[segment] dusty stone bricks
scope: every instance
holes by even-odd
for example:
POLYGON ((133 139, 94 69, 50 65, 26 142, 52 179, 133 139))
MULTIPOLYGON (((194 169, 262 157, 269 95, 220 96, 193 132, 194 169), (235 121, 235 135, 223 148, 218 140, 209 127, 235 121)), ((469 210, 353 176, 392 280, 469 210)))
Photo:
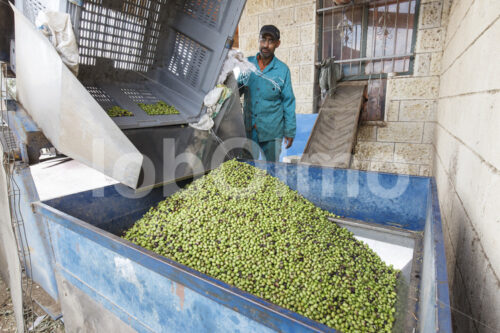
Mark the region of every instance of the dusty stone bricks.
POLYGON ((395 146, 394 161, 397 162, 408 163, 425 164, 429 164, 432 160, 432 146, 427 144, 398 143, 396 143, 395 146))
POLYGON ((313 105, 312 103, 302 102, 303 103, 298 103, 296 107, 296 113, 302 114, 306 114, 311 113, 312 108, 313 110, 313 105))
POLYGON ((379 161, 387 161, 392 162, 394 155, 394 143, 369 142, 358 142, 355 149, 356 153, 356 157, 360 160, 379 161))
POLYGON ((420 101, 401 101, 401 105, 399 113, 399 121, 434 121, 436 113, 436 102, 431 100, 424 100, 420 101))
POLYGON ((377 126, 361 126, 358 130, 358 140, 363 141, 376 141, 377 139, 377 126))
POLYGON ((419 173, 420 167, 414 164, 395 163, 381 162, 371 162, 369 170, 372 171, 383 172, 403 174, 408 174, 415 175, 419 173))
POLYGON ((377 139, 380 142, 401 142, 420 143, 422 140, 423 130, 424 124, 420 122, 388 122, 386 126, 378 128, 377 139))
POLYGON ((441 74, 441 66, 442 56, 442 52, 433 52, 432 55, 429 74, 432 75, 437 75, 441 74))
POLYGON ((387 85, 388 93, 391 99, 397 99, 401 100, 410 99, 435 99, 438 97, 439 89, 439 77, 429 76, 431 77, 395 78, 387 81, 387 85))
POLYGON ((434 28, 432 29, 425 29, 419 30, 419 36, 417 40, 417 45, 418 49, 422 52, 434 52, 442 50, 442 46, 444 31, 442 28, 434 28))
POLYGON ((316 13, 315 12, 315 6, 314 4, 306 6, 296 8, 296 19, 297 23, 301 24, 302 23, 313 23, 315 20, 316 13))
POLYGON ((424 130, 422 142, 424 143, 431 144, 433 143, 435 127, 435 123, 433 122, 429 122, 424 124, 424 130))
POLYGON ((442 5, 440 1, 434 1, 436 2, 425 3, 421 5, 420 12, 419 28, 422 29, 429 28, 433 28, 440 27, 441 21, 442 5))
POLYGON ((273 8, 274 6, 274 1, 272 0, 254 0, 252 1, 248 1, 245 8, 245 13, 250 16, 252 15, 264 13, 268 12, 269 8, 273 8))
POLYGON ((399 115, 400 101, 388 101, 386 97, 386 107, 385 112, 387 121, 397 121, 399 117, 399 115))
POLYGON ((414 75, 417 76, 422 76, 429 75, 430 72, 430 68, 432 60, 432 54, 430 53, 425 53, 417 55, 415 63, 414 71, 414 75))
POLYGON ((314 65, 304 65, 300 66, 300 82, 303 83, 311 83, 311 85, 314 81, 314 75, 315 69, 314 65))

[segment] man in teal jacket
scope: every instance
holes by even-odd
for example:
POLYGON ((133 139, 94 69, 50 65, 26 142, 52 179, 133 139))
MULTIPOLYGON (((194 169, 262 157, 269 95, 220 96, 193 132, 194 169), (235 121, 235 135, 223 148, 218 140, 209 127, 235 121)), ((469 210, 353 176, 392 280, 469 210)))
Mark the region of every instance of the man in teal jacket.
POLYGON ((281 150, 281 144, 284 137, 287 150, 291 147, 294 139, 296 130, 295 99, 292 87, 290 71, 287 65, 278 59, 274 54, 280 43, 280 32, 274 25, 266 25, 261 28, 259 39, 259 53, 255 56, 249 57, 248 60, 256 66, 258 71, 245 78, 240 76, 238 81, 242 87, 244 98, 244 117, 247 137, 259 145, 268 161, 278 161, 281 150))

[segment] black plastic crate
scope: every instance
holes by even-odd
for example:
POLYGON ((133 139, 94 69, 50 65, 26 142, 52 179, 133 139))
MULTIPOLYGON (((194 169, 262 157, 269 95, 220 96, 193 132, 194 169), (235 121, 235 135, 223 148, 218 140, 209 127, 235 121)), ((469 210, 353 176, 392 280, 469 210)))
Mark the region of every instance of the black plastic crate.
POLYGON ((203 109, 203 97, 214 87, 246 1, 212 0, 84 0, 80 5, 66 1, 22 0, 22 11, 33 23, 39 10, 47 9, 64 11, 70 14, 79 46, 80 62, 79 80, 105 110, 115 105, 131 111, 135 116, 112 118, 121 129, 169 125, 197 121, 203 109), (142 103, 155 103, 160 100, 179 109, 180 115, 148 116, 137 104, 142 103))

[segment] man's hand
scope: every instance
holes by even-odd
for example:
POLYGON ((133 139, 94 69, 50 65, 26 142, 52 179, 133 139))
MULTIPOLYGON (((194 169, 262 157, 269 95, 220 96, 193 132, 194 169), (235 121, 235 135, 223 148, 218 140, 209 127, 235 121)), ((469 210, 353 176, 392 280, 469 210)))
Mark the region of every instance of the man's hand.
POLYGON ((290 148, 292 146, 294 139, 294 138, 289 137, 285 137, 286 149, 290 148))

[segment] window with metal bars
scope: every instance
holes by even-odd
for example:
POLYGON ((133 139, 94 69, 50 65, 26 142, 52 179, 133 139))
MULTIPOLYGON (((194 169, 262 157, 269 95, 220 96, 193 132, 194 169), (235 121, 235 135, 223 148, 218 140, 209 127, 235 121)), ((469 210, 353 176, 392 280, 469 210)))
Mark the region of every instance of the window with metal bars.
POLYGON ((334 58, 335 63, 340 64, 343 70, 344 80, 368 80, 368 104, 361 116, 361 120, 384 120, 385 88, 387 73, 412 74, 418 10, 420 0, 355 0, 346 5, 335 5, 334 0, 322 0, 319 4, 318 14, 321 33, 318 54, 318 59, 334 58))

